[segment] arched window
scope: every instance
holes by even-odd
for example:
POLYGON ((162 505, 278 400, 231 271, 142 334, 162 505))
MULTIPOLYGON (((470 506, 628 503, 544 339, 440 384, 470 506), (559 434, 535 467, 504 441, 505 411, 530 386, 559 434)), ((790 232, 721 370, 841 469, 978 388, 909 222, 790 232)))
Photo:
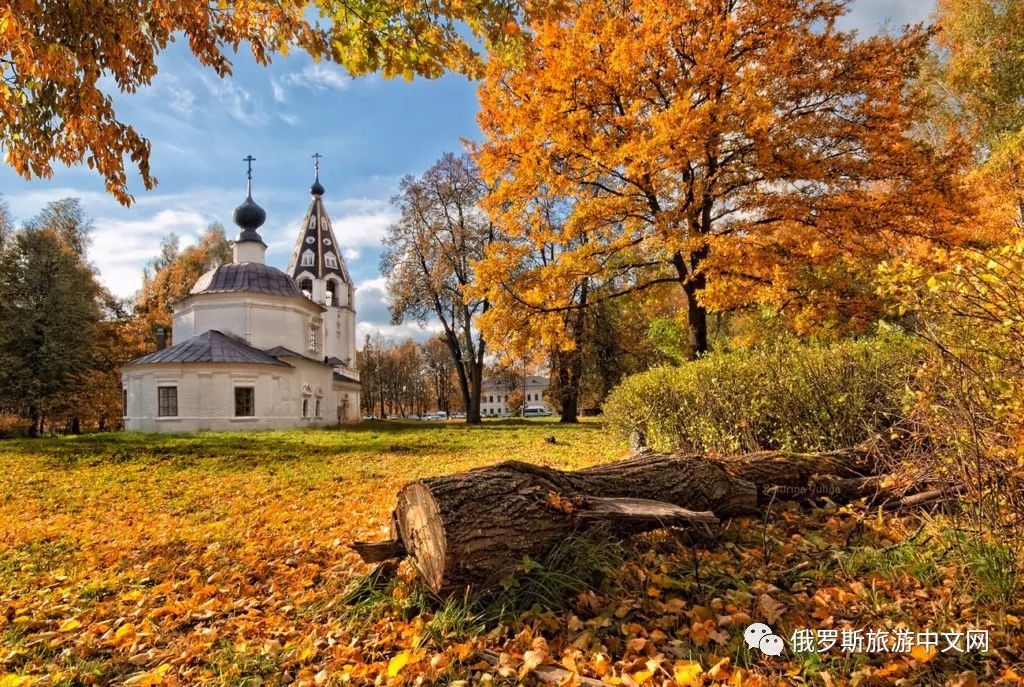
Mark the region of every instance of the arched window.
POLYGON ((336 269, 338 266, 337 257, 332 253, 326 253, 324 257, 326 266, 330 268, 336 269))
POLYGON ((315 417, 320 417, 321 415, 320 404, 321 406, 321 401, 318 397, 315 401, 315 417))
POLYGON ((315 215, 310 217, 310 219, 308 227, 310 229, 315 229, 316 227, 316 219, 315 215))
POLYGON ((314 266, 315 262, 315 253, 311 250, 307 250, 302 253, 301 260, 301 266, 306 267, 310 267, 314 266))
POLYGON ((309 399, 304 397, 302 404, 302 417, 308 417, 308 411, 309 399))
POLYGON ((303 279, 299 285, 304 295, 308 298, 312 298, 312 293, 313 287, 312 280, 308 279, 303 279))
POLYGON ((337 304, 337 284, 332 280, 327 280, 326 285, 326 303, 328 306, 337 304))

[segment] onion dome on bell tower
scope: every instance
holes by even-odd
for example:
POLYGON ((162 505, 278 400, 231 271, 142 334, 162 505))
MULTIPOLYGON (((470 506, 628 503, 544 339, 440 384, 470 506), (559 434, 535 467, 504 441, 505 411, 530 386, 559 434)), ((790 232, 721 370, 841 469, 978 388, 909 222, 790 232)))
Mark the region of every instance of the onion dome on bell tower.
POLYGON ((252 162, 256 159, 250 155, 243 159, 248 164, 247 177, 247 196, 244 202, 235 209, 233 215, 234 222, 239 226, 240 232, 233 245, 234 263, 250 262, 265 263, 266 246, 257 230, 266 222, 266 211, 252 199, 252 162))
POLYGON ((323 156, 318 153, 313 154, 315 173, 315 179, 313 184, 311 185, 310 190, 311 195, 317 197, 321 197, 325 194, 325 189, 321 183, 319 177, 319 161, 323 156))

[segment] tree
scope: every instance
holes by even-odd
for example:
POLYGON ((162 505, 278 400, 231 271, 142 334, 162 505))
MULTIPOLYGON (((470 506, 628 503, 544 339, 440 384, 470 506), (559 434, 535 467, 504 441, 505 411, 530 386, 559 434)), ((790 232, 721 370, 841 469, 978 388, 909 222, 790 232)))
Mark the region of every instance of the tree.
POLYGON ((453 397, 455 389, 455 372, 449 348, 446 341, 440 337, 435 337, 430 339, 421 346, 424 370, 431 384, 437 409, 449 414, 453 411, 453 397))
POLYGON ((0 201, 0 251, 3 251, 4 247, 12 237, 14 232, 14 224, 10 214, 9 209, 6 203, 0 201))
POLYGON ((551 372, 551 396, 557 400, 561 422, 574 423, 578 421, 579 398, 582 376, 582 350, 589 333, 588 318, 591 278, 585 275, 555 283, 547 282, 549 270, 565 252, 581 247, 588 240, 584 234, 571 235, 566 232, 565 223, 572 210, 572 200, 563 198, 540 197, 528 200, 517 215, 508 210, 502 215, 503 239, 486 245, 484 266, 501 265, 501 274, 478 278, 468 290, 470 296, 486 300, 492 307, 479 318, 479 326, 484 336, 510 359, 539 363, 541 354, 547 356, 551 372), (562 288, 559 299, 566 307, 550 310, 535 307, 530 301, 530 294, 547 292, 555 288, 562 288))
MULTIPOLYGON (((570 216, 543 241, 564 246, 554 261, 538 269, 537 288, 520 294, 524 303, 540 313, 574 309, 572 286, 589 276, 592 301, 632 295, 646 297, 669 284, 685 298, 690 357, 702 354, 708 347, 708 307, 725 310, 761 303, 784 312, 798 331, 862 329, 875 318, 879 303, 869 275, 878 260, 922 238, 957 241, 958 188, 950 179, 964 162, 954 152, 944 156, 910 134, 923 100, 909 85, 930 37, 923 28, 861 40, 834 27, 846 4, 838 0, 692 0, 573 0, 564 18, 533 23, 533 41, 521 59, 492 58, 481 91, 481 127, 486 137, 477 157, 486 181, 495 188, 484 204, 502 231, 522 236, 537 198, 573 198, 570 216)), ((503 284, 512 262, 495 251, 476 267, 480 284, 503 284)))
POLYGON ((483 257, 484 247, 494 239, 494 228, 477 206, 486 193, 475 166, 468 157, 446 154, 419 179, 409 176, 402 179, 400 191, 392 200, 401 212, 400 219, 388 228, 380 263, 381 273, 386 275, 392 319, 397 324, 409 319, 425 324, 434 317, 440 322, 455 369, 468 423, 480 423, 480 398, 486 343, 475 327, 476 318, 488 309, 487 299, 468 296, 467 288, 473 279, 473 262, 483 257))
POLYGON ((144 270, 142 287, 136 296, 134 312, 138 327, 150 338, 157 327, 170 331, 172 324, 172 304, 187 296, 200 276, 209 269, 231 261, 231 248, 225 234, 223 226, 218 223, 213 223, 208 226, 196 245, 180 250, 180 240, 173 234, 165 237, 161 243, 160 255, 150 261, 144 270))
POLYGON ((1017 232, 1024 228, 1024 35, 1019 28, 1024 22, 1024 0, 939 0, 936 17, 938 28, 937 40, 940 50, 931 78, 937 86, 937 106, 933 113, 942 130, 955 129, 971 142, 979 168, 971 181, 987 192, 984 205, 997 222, 1016 227, 1017 232))
POLYGON ((97 300, 101 290, 79 250, 84 250, 90 228, 77 207, 77 201, 62 201, 53 204, 6 240, 0 252, 0 403, 31 422, 30 435, 42 432, 46 412, 60 402, 62 395, 74 387, 80 373, 89 368, 95 334, 100 318, 97 300), (71 222, 69 218, 78 218, 78 224, 71 222))
POLYGON ((243 3, 197 0, 69 3, 62 0, 13 0, 0 6, 0 138, 8 165, 25 178, 50 176, 54 161, 70 165, 84 162, 104 178, 107 190, 123 204, 130 204, 124 158, 135 165, 147 190, 157 184, 150 167, 150 142, 131 125, 119 119, 111 96, 114 90, 129 94, 151 83, 158 70, 157 57, 176 37, 184 38, 198 61, 223 78, 233 72, 228 50, 236 52, 245 42, 258 64, 268 64, 273 54, 297 48, 317 59, 337 62, 354 75, 380 71, 388 75, 437 77, 450 68, 476 74, 481 63, 474 47, 481 40, 491 48, 516 47, 520 18, 548 13, 553 3, 528 3, 511 0, 400 2, 389 0, 252 0, 243 3))

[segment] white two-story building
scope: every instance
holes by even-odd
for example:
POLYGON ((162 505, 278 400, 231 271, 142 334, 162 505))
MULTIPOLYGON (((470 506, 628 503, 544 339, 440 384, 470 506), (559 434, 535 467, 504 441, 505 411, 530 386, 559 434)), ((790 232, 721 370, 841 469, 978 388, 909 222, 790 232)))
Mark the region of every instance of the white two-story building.
POLYGON ((481 408, 481 416, 486 417, 510 417, 512 413, 509 403, 510 396, 517 392, 523 395, 526 406, 547 406, 544 395, 549 385, 549 381, 546 377, 531 375, 507 381, 485 380, 482 385, 481 408))

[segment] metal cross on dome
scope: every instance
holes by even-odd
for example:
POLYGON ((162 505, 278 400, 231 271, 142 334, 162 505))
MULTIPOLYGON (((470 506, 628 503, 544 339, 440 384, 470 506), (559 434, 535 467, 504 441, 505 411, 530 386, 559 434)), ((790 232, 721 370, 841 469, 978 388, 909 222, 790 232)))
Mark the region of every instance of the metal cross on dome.
POLYGON ((317 152, 312 155, 312 157, 314 160, 314 164, 315 172, 318 179, 319 170, 319 166, 320 160, 323 156, 317 152))
POLYGON ((252 162, 256 160, 251 154, 244 158, 243 157, 243 161, 247 162, 248 164, 247 176, 250 181, 252 177, 252 162))

